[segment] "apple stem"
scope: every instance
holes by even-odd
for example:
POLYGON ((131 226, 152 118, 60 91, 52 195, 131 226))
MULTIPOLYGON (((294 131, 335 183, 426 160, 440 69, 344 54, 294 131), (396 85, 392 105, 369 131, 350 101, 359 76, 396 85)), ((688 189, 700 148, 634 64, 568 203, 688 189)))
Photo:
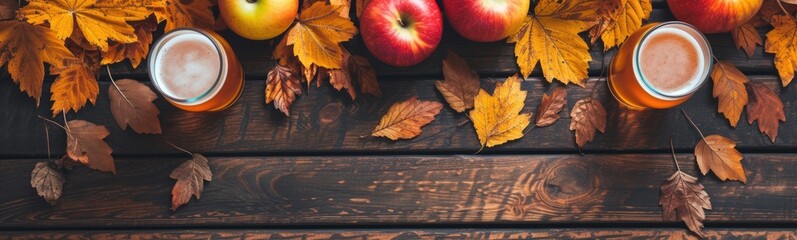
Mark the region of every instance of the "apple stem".
POLYGON ((402 27, 406 27, 406 26, 402 18, 401 17, 397 19, 400 26, 402 27))
POLYGON ((247 0, 248 3, 255 3, 258 1, 256 0, 247 0))

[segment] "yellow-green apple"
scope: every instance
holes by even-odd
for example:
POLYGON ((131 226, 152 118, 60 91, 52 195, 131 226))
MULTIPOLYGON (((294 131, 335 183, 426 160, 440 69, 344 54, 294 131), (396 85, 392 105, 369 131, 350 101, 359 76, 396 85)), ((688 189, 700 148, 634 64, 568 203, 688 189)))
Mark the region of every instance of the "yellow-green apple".
POLYGON ((730 31, 748 21, 757 13, 764 0, 667 0, 668 5, 675 18, 679 20, 693 25, 704 33, 717 33, 730 31))
POLYGON ((530 0, 443 0, 443 5, 444 15, 455 31, 465 38, 473 41, 484 42, 490 42, 500 40, 514 33, 520 28, 528 13, 530 5, 530 0))
POLYGON ((222 18, 231 30, 237 34, 248 39, 259 40, 269 39, 277 36, 286 30, 292 23, 297 14, 299 1, 295 0, 218 0, 219 10, 222 18))
POLYGON ((379 60, 392 66, 409 66, 417 64, 428 57, 437 47, 441 39, 443 29, 441 12, 435 0, 371 0, 365 7, 360 20, 361 34, 364 42, 369 51, 379 60))

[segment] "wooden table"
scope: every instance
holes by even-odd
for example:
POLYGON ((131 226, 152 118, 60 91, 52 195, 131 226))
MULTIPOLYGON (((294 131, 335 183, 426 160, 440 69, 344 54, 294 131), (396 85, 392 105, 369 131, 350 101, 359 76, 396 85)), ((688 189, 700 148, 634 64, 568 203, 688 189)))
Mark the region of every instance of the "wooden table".
MULTIPOLYGON (((190 113, 177 110, 161 98, 155 101, 161 111, 162 135, 140 135, 118 128, 109 111, 107 75, 101 75, 98 103, 66 118, 87 120, 107 126, 112 133, 106 140, 114 150, 118 175, 78 168, 67 175, 64 193, 57 205, 49 206, 30 186, 30 172, 36 162, 47 161, 47 146, 43 124, 37 115, 51 116, 47 93, 39 107, 5 76, 0 85, 0 237, 180 238, 237 237, 275 238, 408 239, 418 238, 631 237, 648 238, 693 237, 681 222, 663 221, 658 203, 659 186, 675 169, 669 153, 669 140, 672 136, 682 169, 693 175, 698 175, 692 152, 699 136, 679 112, 686 109, 705 134, 722 134, 738 143, 749 182, 720 182, 713 174, 698 177, 711 197, 713 209, 706 213, 707 234, 717 238, 770 238, 795 239, 797 223, 797 123, 795 84, 781 89, 771 56, 758 47, 750 59, 734 47, 729 34, 708 35, 716 57, 734 63, 754 81, 766 84, 780 94, 786 108, 787 122, 782 124, 776 143, 772 143, 743 117, 735 130, 717 110, 709 83, 679 109, 635 112, 621 109, 611 97, 600 74, 616 50, 603 53, 600 43, 591 47, 590 78, 585 88, 570 86, 563 118, 551 127, 535 129, 522 139, 473 155, 480 147, 471 124, 461 124, 467 117, 446 107, 416 139, 401 141, 359 137, 370 133, 391 104, 417 94, 421 99, 443 101, 433 82, 442 77, 441 62, 448 48, 459 54, 478 72, 486 86, 517 72, 512 45, 504 43, 475 43, 464 40, 447 27, 440 47, 427 61, 410 68, 393 68, 377 62, 369 56, 358 36, 346 45, 353 53, 367 55, 374 63, 384 95, 380 98, 361 95, 355 101, 326 85, 304 93, 293 106, 290 118, 264 103, 265 75, 272 65, 270 43, 244 40, 228 31, 222 33, 232 44, 246 71, 246 84, 242 98, 228 110, 216 113, 190 113), (174 212, 170 210, 171 170, 187 158, 169 145, 167 141, 208 156, 214 176, 199 200, 194 200, 174 212), (570 109, 578 99, 588 96, 594 86, 608 113, 607 130, 579 151, 568 128, 570 109)), ((521 87, 529 91, 524 112, 535 111, 542 94, 550 88, 538 68, 521 87)), ((146 68, 133 69, 127 63, 111 66, 116 78, 127 77, 147 81, 146 68)), ((65 134, 59 131, 49 131, 53 157, 64 154, 65 134)), ((663 1, 656 0, 651 21, 673 20, 663 1)))

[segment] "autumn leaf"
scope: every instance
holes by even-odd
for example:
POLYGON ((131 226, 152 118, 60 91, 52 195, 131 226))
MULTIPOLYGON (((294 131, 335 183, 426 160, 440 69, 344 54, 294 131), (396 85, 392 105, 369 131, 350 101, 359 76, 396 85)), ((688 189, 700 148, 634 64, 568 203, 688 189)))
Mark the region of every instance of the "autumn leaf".
POLYGON ((508 78, 502 83, 498 83, 492 95, 481 89, 474 100, 474 108, 469 115, 473 124, 482 147, 491 147, 503 144, 509 141, 521 138, 524 134, 522 131, 529 125, 532 113, 519 114, 524 109, 527 91, 521 90, 521 81, 517 75, 508 78))
POLYGON ((480 87, 480 80, 478 74, 471 69, 465 61, 453 52, 449 50, 447 57, 443 61, 443 73, 445 80, 441 80, 435 81, 435 86, 441 93, 451 108, 458 112, 463 112, 474 107, 474 97, 479 93, 480 87))
POLYGON ((765 134, 774 142, 778 134, 779 121, 785 122, 786 119, 784 111, 784 106, 780 98, 769 88, 763 84, 759 83, 749 83, 747 90, 751 97, 749 105, 747 107, 748 122, 752 125, 754 121, 758 120, 758 126, 760 131, 765 134))
POLYGON ((556 79, 565 84, 572 83, 583 85, 582 80, 587 77, 588 62, 592 60, 587 43, 577 34, 590 28, 594 24, 588 19, 595 15, 595 8, 590 2, 584 3, 577 0, 542 0, 537 3, 533 14, 528 17, 518 32, 509 36, 507 41, 515 44, 514 52, 523 77, 527 79, 539 61, 546 81, 551 82, 556 79))
POLYGON ((740 152, 735 149, 736 143, 731 140, 719 135, 710 135, 698 143, 695 148, 695 154, 697 162, 702 174, 706 175, 710 169, 721 180, 738 180, 745 183, 747 179, 741 161, 743 158, 740 152))
POLYGON ((90 122, 82 120, 72 120, 66 123, 67 143, 66 153, 70 158, 80 162, 90 168, 102 171, 116 173, 115 165, 113 157, 111 156, 112 150, 108 144, 103 139, 111 133, 103 126, 94 124, 90 122))
POLYGON ((78 42, 75 38, 70 38, 65 41, 65 45, 68 50, 74 55, 76 59, 67 60, 67 63, 62 67, 51 65, 49 69, 49 75, 58 75, 67 70, 71 68, 75 65, 85 64, 86 66, 93 75, 96 75, 100 67, 101 57, 101 53, 99 49, 95 47, 88 49, 83 44, 78 42))
POLYGON ((91 104, 95 104, 99 89, 97 82, 93 73, 89 66, 85 64, 74 64, 59 74, 51 88, 51 100, 53 104, 51 108, 54 117, 62 112, 67 112, 71 110, 78 112, 88 100, 91 104))
POLYGON ((736 47, 742 49, 746 53, 748 57, 752 57, 755 51, 756 45, 763 45, 762 40, 760 36, 754 27, 751 22, 747 22, 731 31, 732 36, 734 43, 736 47))
POLYGON ((157 5, 153 10, 156 16, 158 23, 166 21, 164 31, 167 32, 174 29, 188 27, 195 28, 212 29, 215 25, 215 17, 214 19, 212 8, 214 4, 211 0, 154 0, 154 2, 162 1, 163 3, 157 5))
POLYGON ((575 130, 575 139, 579 148, 583 148, 587 142, 589 142, 593 140, 595 136, 595 131, 605 132, 606 124, 606 113, 602 104, 598 100, 588 97, 577 101, 570 114, 571 118, 570 130, 575 130))
POLYGON ((16 17, 16 13, 19 7, 19 0, 0 0, 0 20, 8 20, 15 19, 16 17))
POLYGON ((791 16, 781 15, 772 16, 771 23, 774 27, 766 36, 767 40, 766 41, 765 48, 766 52, 775 54, 774 63, 784 87, 790 83, 794 77, 795 68, 797 68, 797 24, 791 16))
POLYGON ((380 122, 373 131, 371 135, 375 137, 385 137, 393 140, 414 138, 422 133, 421 127, 433 121, 435 117, 439 113, 443 106, 441 103, 433 101, 419 101, 416 96, 405 101, 394 104, 389 108, 387 113, 381 118, 380 122))
POLYGON ((31 186, 36 189, 38 195, 42 197, 51 205, 55 205, 62 194, 63 185, 65 181, 62 172, 50 166, 50 164, 46 162, 37 162, 31 174, 31 186))
POLYGON ((356 14, 357 18, 360 18, 363 12, 365 7, 371 0, 355 0, 356 14))
POLYGON ((336 10, 338 11, 341 17, 345 18, 350 19, 351 0, 331 0, 329 1, 332 6, 336 6, 337 8, 336 10))
POLYGON ((349 59, 349 64, 350 70, 359 87, 360 92, 373 95, 377 97, 381 97, 382 93, 380 87, 376 74, 371 64, 368 59, 362 56, 356 55, 352 55, 349 59))
POLYGON ((350 39, 357 33, 357 29, 354 25, 351 20, 341 17, 334 6, 328 5, 323 2, 317 2, 308 8, 302 11, 298 18, 298 22, 292 27, 287 35, 287 45, 293 45, 294 53, 298 58, 304 67, 310 67, 312 64, 329 69, 334 69, 342 67, 343 53, 339 43, 350 39))
POLYGON ((718 108, 718 112, 723 113, 725 117, 729 120, 731 126, 736 127, 742 112, 748 101, 748 95, 744 85, 749 82, 748 78, 731 63, 726 61, 719 61, 714 67, 711 73, 711 77, 714 83, 713 96, 719 100, 718 108))
POLYGON ((172 190, 172 205, 171 209, 174 211, 181 206, 189 202, 192 195, 199 199, 204 187, 204 181, 212 181, 212 173, 209 167, 207 158, 200 154, 192 153, 193 158, 184 162, 171 172, 170 177, 177 180, 172 190))
POLYGON ((267 87, 265 92, 266 100, 266 104, 273 102, 276 109, 278 109, 283 112, 286 116, 290 116, 290 106, 296 98, 297 95, 301 95, 302 90, 299 84, 299 72, 287 67, 279 65, 275 65, 273 69, 269 71, 267 78, 267 87))
POLYGON ((703 225, 702 221, 705 219, 705 214, 704 209, 711 210, 711 205, 709 196, 705 191, 703 185, 697 183, 697 178, 678 170, 672 175, 662 184, 659 203, 662 207, 664 219, 671 221, 679 219, 684 222, 691 231, 702 237, 706 237, 702 231, 703 225))
POLYGON ((27 95, 35 99, 38 105, 40 99, 44 77, 44 62, 48 63, 54 66, 64 67, 67 61, 76 59, 73 55, 64 45, 64 41, 58 39, 53 31, 44 27, 31 25, 24 22, 10 20, 12 21, 0 21, 0 66, 8 64, 7 69, 15 83, 19 84, 20 90, 27 93, 27 95))
POLYGON ((132 22, 130 23, 134 28, 138 41, 133 43, 111 43, 107 51, 103 53, 102 58, 101 65, 107 65, 123 61, 125 59, 129 59, 133 68, 137 68, 142 61, 142 60, 146 58, 149 51, 149 47, 153 40, 152 32, 157 30, 157 21, 152 17, 150 17, 145 20, 132 22))
POLYGON ((537 118, 535 122, 535 127, 544 127, 549 126, 556 122, 560 117, 559 113, 563 108, 566 103, 566 99, 567 93, 564 87, 557 87, 552 91, 551 95, 545 94, 543 96, 537 112, 537 118))
POLYGON ((789 15, 794 15, 797 11, 797 5, 793 5, 787 4, 783 5, 778 3, 781 0, 764 0, 758 12, 750 21, 756 27, 760 27, 767 26, 772 21, 772 17, 779 15, 784 15, 783 9, 780 8, 783 6, 787 10, 789 15))
POLYGON ((349 65, 350 61, 350 52, 343 50, 343 64, 340 69, 330 69, 326 70, 328 74, 330 84, 337 90, 346 89, 350 96, 352 100, 356 99, 357 94, 352 82, 353 76, 349 65))
POLYGON ((594 44, 600 36, 604 44, 604 51, 607 51, 613 47, 618 46, 626 40, 630 35, 641 27, 644 20, 649 18, 652 10, 652 5, 650 0, 599 0, 596 12, 598 16, 598 22, 590 31, 591 42, 594 44))
POLYGON ((129 126, 137 133, 161 134, 161 126, 158 117, 159 111, 152 101, 157 100, 157 95, 146 85, 131 79, 122 79, 114 82, 108 89, 108 95, 111 105, 111 112, 120 128, 124 130, 129 126))
POLYGON ((39 25, 49 22, 49 27, 56 32, 56 36, 63 40, 70 36, 76 27, 80 28, 85 38, 88 42, 104 51, 108 49, 108 40, 113 40, 122 43, 129 43, 136 42, 137 38, 132 27, 125 21, 135 21, 145 19, 149 14, 146 8, 148 1, 106 0, 31 0, 28 5, 20 9, 20 14, 26 18, 29 23, 39 25))

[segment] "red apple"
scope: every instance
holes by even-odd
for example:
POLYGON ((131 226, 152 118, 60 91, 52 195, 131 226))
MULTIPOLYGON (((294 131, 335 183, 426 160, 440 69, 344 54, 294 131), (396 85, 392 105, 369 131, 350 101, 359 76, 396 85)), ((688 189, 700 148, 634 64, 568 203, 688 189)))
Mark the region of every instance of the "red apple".
POLYGON ((669 7, 676 19, 693 25, 704 33, 717 33, 730 31, 748 21, 757 13, 764 0, 667 0, 669 7))
POLYGON ((473 41, 482 42, 490 42, 500 40, 516 32, 522 25, 528 13, 530 5, 530 0, 443 0, 443 9, 447 20, 451 24, 455 31, 465 38, 473 41))
POLYGON ((361 35, 368 50, 379 60, 390 65, 403 67, 417 64, 428 57, 437 47, 441 39, 443 26, 441 13, 435 0, 371 0, 365 7, 360 20, 361 35))

